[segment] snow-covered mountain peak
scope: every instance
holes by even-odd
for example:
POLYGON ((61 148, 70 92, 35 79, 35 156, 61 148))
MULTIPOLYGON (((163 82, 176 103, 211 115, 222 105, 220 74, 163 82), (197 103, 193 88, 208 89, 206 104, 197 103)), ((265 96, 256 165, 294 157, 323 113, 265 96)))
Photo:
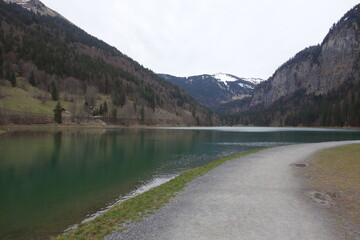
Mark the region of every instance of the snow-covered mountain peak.
POLYGON ((160 74, 164 79, 182 88, 202 104, 217 111, 221 108, 222 104, 243 99, 251 96, 255 87, 259 83, 264 80, 257 78, 241 78, 234 75, 223 73, 218 73, 216 74, 207 74, 185 77, 177 77, 169 75, 164 74, 160 74))
POLYGON ((214 74, 213 77, 218 80, 225 83, 228 82, 233 82, 238 80, 240 80, 235 77, 225 73, 216 73, 218 74, 214 74))
POLYGON ((31 0, 3 0, 8 3, 10 2, 20 4, 24 4, 30 1, 31 0))
POLYGON ((254 88, 253 84, 254 85, 256 85, 264 81, 263 79, 257 78, 240 78, 230 74, 222 73, 218 73, 210 76, 212 77, 220 82, 224 83, 227 87, 229 82, 235 82, 240 81, 242 85, 243 86, 247 85, 247 87, 254 88), (246 82, 248 83, 243 83, 246 82))
POLYGON ((54 17, 59 17, 65 19, 65 18, 55 11, 45 6, 41 1, 37 0, 3 0, 7 3, 13 3, 18 4, 24 8, 37 14, 49 16, 54 17))
POLYGON ((254 84, 258 84, 264 81, 263 79, 257 78, 240 78, 230 74, 222 73, 218 73, 211 76, 221 82, 225 82, 223 83, 229 82, 233 82, 241 80, 249 82, 254 84))

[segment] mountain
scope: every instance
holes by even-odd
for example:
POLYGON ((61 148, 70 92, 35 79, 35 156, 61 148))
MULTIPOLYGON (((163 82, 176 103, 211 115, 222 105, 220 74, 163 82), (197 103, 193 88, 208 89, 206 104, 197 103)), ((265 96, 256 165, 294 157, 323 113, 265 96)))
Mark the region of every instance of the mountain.
POLYGON ((7 3, 15 3, 30 11, 35 12, 33 13, 47 16, 63 18, 65 21, 65 18, 55 11, 47 7, 41 2, 38 0, 3 0, 7 3))
POLYGON ((164 79, 182 88, 193 97, 200 103, 216 111, 220 111, 223 104, 248 97, 252 95, 253 90, 256 85, 264 80, 257 78, 240 78, 233 75, 222 73, 211 75, 206 74, 202 75, 186 77, 177 77, 169 75, 164 74, 160 74, 164 79))
POLYGON ((217 117, 209 110, 196 102, 193 98, 180 88, 169 83, 150 70, 146 68, 106 43, 88 34, 37 0, 0 0, 0 123, 40 123, 53 121, 53 110, 58 100, 65 109, 65 122, 87 122, 92 114, 96 117, 112 123, 131 124, 202 125, 218 124, 217 117))
POLYGON ((239 119, 240 123, 262 125, 288 125, 327 126, 360 126, 360 5, 357 5, 343 16, 338 23, 333 25, 321 44, 304 49, 276 70, 274 74, 266 81, 261 83, 255 87, 252 98, 245 102, 241 102, 239 108, 243 112, 239 119))

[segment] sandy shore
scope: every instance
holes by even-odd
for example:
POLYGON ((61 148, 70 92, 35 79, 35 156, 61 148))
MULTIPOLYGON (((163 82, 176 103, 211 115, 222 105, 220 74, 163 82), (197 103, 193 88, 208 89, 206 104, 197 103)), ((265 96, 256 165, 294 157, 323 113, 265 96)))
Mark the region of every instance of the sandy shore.
POLYGON ((146 217, 143 221, 126 225, 127 230, 120 233, 116 232, 106 237, 107 240, 124 239, 152 239, 156 240, 175 239, 227 239, 258 240, 267 239, 288 240, 292 239, 301 240, 318 240, 322 239, 331 240, 344 239, 342 232, 328 210, 327 205, 316 202, 312 197, 313 189, 305 175, 304 169, 294 165, 303 162, 312 154, 321 149, 352 143, 360 143, 360 141, 349 141, 345 142, 336 142, 296 145, 279 147, 263 151, 238 159, 227 162, 204 176, 193 181, 164 207, 155 213, 146 217))

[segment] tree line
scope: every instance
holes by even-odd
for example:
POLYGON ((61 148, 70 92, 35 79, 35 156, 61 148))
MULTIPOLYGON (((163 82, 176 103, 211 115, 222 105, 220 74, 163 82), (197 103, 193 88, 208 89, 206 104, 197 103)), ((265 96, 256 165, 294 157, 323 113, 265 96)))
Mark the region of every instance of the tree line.
POLYGON ((303 89, 297 92, 290 97, 280 99, 277 102, 266 108, 247 111, 235 116, 229 117, 227 121, 231 121, 236 124, 263 126, 279 125, 280 126, 320 126, 324 127, 339 126, 351 126, 356 127, 360 126, 360 83, 355 83, 347 82, 342 88, 335 90, 329 94, 320 96, 312 95, 307 95, 303 89))

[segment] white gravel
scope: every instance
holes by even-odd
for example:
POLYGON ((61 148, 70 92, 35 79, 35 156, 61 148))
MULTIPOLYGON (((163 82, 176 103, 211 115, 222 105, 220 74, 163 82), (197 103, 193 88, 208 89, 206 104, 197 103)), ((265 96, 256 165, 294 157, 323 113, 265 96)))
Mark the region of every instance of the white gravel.
POLYGON ((154 214, 147 216, 140 222, 127 225, 128 230, 121 232, 115 232, 104 238, 108 240, 127 239, 165 240, 212 239, 271 240, 334 240, 345 239, 341 235, 341 231, 327 209, 320 204, 313 201, 309 195, 313 190, 304 176, 304 170, 293 166, 294 164, 303 162, 312 154, 322 149, 352 143, 360 143, 360 141, 347 141, 296 145, 279 147, 263 151, 225 163, 207 174, 193 181, 165 206, 154 214))

